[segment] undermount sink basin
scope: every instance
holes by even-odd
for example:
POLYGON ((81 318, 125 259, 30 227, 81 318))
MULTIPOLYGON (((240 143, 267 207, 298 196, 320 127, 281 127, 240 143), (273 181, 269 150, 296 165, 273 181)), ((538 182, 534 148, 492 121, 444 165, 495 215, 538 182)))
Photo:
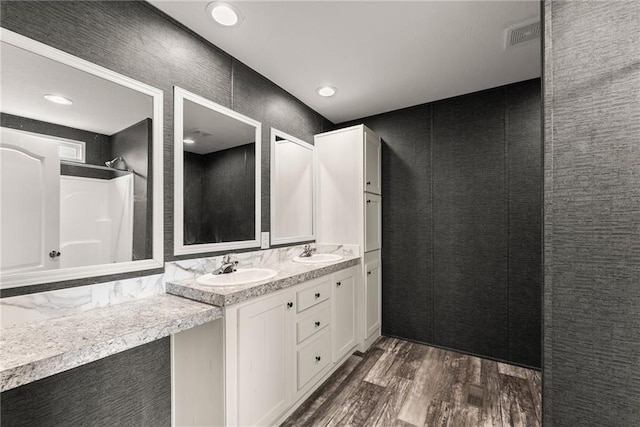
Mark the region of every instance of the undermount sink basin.
POLYGON ((292 259, 294 262, 305 263, 322 263, 333 262, 341 260, 343 257, 339 255, 335 254, 312 254, 312 257, 302 257, 298 256, 292 259))
POLYGON ((265 268, 238 268, 236 272, 216 275, 210 273, 199 277, 195 280, 198 284, 208 286, 233 286, 244 285, 269 279, 275 277, 278 273, 277 271, 265 268))

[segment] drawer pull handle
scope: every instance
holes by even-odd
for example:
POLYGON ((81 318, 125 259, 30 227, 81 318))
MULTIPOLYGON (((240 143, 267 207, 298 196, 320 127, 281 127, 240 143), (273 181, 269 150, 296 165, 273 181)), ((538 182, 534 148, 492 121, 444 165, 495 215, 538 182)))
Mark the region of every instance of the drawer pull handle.
POLYGON ((321 356, 317 356, 315 357, 316 361, 316 362, 320 362, 321 360, 321 356))
POLYGON ((337 282, 336 284, 339 288, 341 286, 341 282, 337 282))
POLYGON ((316 327, 319 327, 321 323, 320 321, 316 321, 315 324, 316 327))
POLYGON ((287 305, 288 308, 292 308, 293 306, 293 302, 288 302, 287 305))
POLYGON ((319 293, 315 293, 315 297, 316 299, 320 298, 321 294, 319 293))
POLYGON ((371 275, 373 273, 371 271, 367 271, 367 275, 371 275))

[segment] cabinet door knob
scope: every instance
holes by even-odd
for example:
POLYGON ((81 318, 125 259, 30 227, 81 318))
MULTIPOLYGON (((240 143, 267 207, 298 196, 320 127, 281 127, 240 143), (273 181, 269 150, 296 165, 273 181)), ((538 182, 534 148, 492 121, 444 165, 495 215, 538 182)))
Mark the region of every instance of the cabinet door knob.
POLYGON ((315 324, 316 327, 319 327, 321 323, 320 321, 316 321, 315 324))
POLYGON ((371 203, 371 200, 367 200, 366 203, 371 203))
POLYGON ((292 308, 293 306, 293 302, 288 302, 287 305, 288 308, 292 308))
POLYGON ((321 293, 320 295, 320 293, 315 293, 315 298, 317 298, 315 299, 320 298, 321 293))
POLYGON ((317 356, 315 357, 316 361, 316 362, 320 362, 321 360, 321 356, 317 356))
POLYGON ((49 257, 52 259, 54 259, 60 256, 62 254, 58 251, 53 250, 55 251, 49 251, 49 257))
POLYGON ((367 186, 371 185, 371 183, 372 182, 368 181, 366 183, 367 186))
POLYGON ((367 275, 371 275, 373 273, 371 271, 367 271, 367 275))
POLYGON ((339 287, 341 286, 341 282, 340 281, 335 284, 339 287))

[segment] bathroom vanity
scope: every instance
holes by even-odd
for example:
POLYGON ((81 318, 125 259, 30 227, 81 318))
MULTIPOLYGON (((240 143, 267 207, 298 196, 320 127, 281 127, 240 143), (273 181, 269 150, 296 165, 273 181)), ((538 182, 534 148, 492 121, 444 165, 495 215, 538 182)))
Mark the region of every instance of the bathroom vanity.
POLYGON ((278 271, 277 277, 253 284, 225 287, 214 287, 198 284, 194 278, 167 284, 167 292, 201 301, 221 305, 224 318, 173 336, 172 353, 174 379, 174 413, 176 425, 276 425, 282 421, 355 351, 363 337, 359 313, 363 313, 363 301, 357 297, 362 281, 359 256, 345 256, 341 260, 330 263, 303 263, 286 260, 272 266, 278 271))

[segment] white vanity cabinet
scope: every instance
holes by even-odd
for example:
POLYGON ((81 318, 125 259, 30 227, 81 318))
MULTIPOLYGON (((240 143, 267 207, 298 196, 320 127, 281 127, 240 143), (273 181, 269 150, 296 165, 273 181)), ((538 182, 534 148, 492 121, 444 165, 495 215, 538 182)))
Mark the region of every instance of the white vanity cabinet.
POLYGON ((274 425, 281 422, 329 376, 357 348, 356 311, 356 291, 361 282, 360 269, 358 265, 238 304, 224 307, 224 366, 225 426, 261 426, 274 425))
MULTIPOLYGON (((356 339, 360 344, 360 350, 365 352, 381 333, 381 282, 382 215, 381 140, 377 134, 362 124, 314 136, 316 160, 316 196, 317 228, 316 243, 331 245, 339 244, 359 247, 362 260, 361 267, 362 285, 356 286, 356 339), (368 271, 365 264, 371 267, 368 271)), ((338 347, 340 339, 335 337, 338 347)))
POLYGON ((238 412, 238 424, 245 426, 266 425, 290 406, 292 402, 292 392, 291 388, 292 374, 290 367, 293 361, 293 322, 295 318, 294 295, 290 292, 284 292, 243 306, 237 309, 238 348, 237 355, 238 365, 238 412))
POLYGON ((334 307, 333 314, 334 346, 333 344, 334 353, 333 358, 334 362, 340 360, 346 355, 352 352, 357 343, 356 306, 356 284, 360 282, 358 279, 359 268, 352 268, 334 274, 332 283, 334 307))

